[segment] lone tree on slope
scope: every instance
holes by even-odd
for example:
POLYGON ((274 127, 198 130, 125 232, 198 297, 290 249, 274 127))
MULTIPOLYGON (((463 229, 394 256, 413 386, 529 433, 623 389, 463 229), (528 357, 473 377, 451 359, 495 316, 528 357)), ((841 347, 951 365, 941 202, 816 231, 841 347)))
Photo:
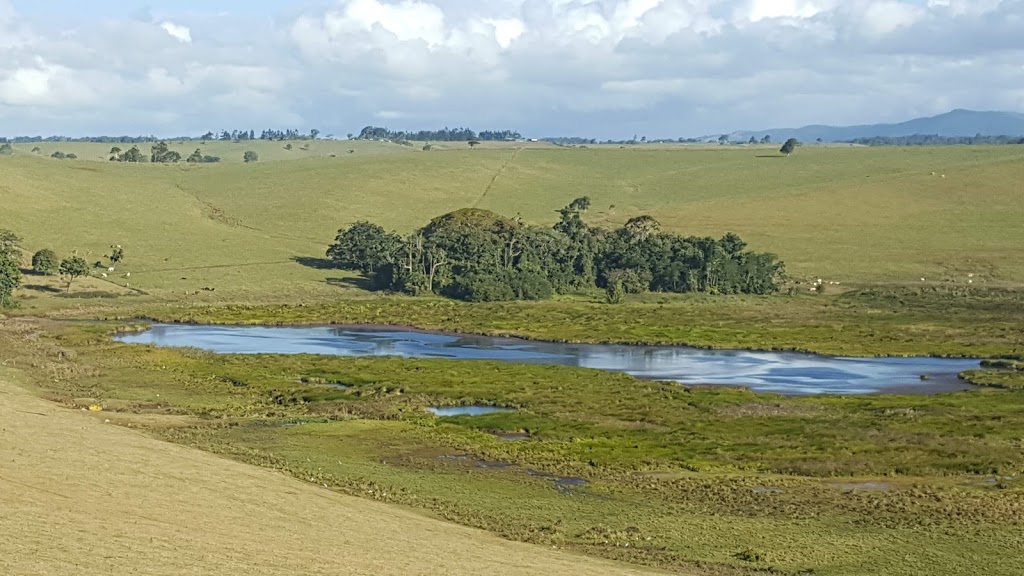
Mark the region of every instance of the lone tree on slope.
POLYGON ((60 265, 59 272, 67 282, 67 292, 70 292, 71 285, 76 278, 87 275, 89 271, 89 265, 84 259, 78 256, 73 256, 63 260, 60 265))
POLYGON ((779 151, 784 154, 788 157, 795 149, 799 144, 798 140, 794 138, 789 138, 783 145, 779 151))

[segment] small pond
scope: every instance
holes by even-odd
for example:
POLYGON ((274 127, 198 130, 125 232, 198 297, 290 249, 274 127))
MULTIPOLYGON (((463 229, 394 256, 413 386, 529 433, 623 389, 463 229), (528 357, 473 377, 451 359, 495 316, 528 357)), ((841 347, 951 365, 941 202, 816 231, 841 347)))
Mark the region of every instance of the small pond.
POLYGON ((504 412, 511 412, 512 410, 507 408, 503 408, 486 406, 460 406, 456 407, 428 407, 427 410, 435 415, 440 417, 463 416, 478 416, 495 413, 504 412))
POLYGON ((650 346, 548 343, 505 338, 439 333, 384 327, 252 327, 181 325, 156 325, 144 332, 117 336, 120 342, 171 347, 192 347, 220 353, 245 354, 313 354, 347 356, 395 356, 411 358, 437 358, 565 365, 627 373, 639 378, 675 381, 691 384, 746 386, 756 391, 794 395, 824 394, 935 393, 969 388, 956 378, 960 372, 980 367, 978 360, 923 358, 846 358, 797 353, 708 350, 675 346, 650 346))

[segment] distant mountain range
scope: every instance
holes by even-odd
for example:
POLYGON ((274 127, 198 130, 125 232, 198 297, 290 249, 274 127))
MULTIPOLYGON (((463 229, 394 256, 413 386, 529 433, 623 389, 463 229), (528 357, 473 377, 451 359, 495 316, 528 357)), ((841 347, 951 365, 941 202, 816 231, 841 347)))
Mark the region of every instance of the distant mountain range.
MULTIPOLYGON (((789 138, 796 138, 802 142, 814 142, 820 139, 824 142, 844 142, 861 138, 910 136, 917 135, 937 135, 947 137, 968 137, 980 134, 986 136, 1024 136, 1024 114, 998 111, 975 111, 959 109, 936 116, 915 119, 895 124, 877 124, 840 127, 821 125, 812 125, 799 128, 778 128, 753 131, 739 131, 728 134, 730 141, 747 141, 752 137, 759 140, 769 134, 773 142, 782 142, 789 138)), ((717 139, 717 135, 705 138, 717 139)))

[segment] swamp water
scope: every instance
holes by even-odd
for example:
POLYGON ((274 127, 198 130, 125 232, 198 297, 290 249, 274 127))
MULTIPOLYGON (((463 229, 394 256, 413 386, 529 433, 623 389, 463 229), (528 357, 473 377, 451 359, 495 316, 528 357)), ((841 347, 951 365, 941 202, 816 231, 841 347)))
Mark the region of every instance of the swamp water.
MULTIPOLYGON (((655 346, 553 343, 494 337, 428 332, 388 327, 259 327, 181 325, 155 325, 148 331, 116 336, 120 342, 168 347, 191 347, 219 353, 244 354, 314 354, 356 357, 387 356, 480 360, 563 365, 627 373, 639 378, 682 382, 688 384, 745 386, 755 391, 791 395, 897 393, 936 393, 970 388, 956 377, 961 372, 979 367, 978 360, 926 358, 842 358, 799 353, 708 350, 676 346, 655 346)), ((471 410, 482 407, 462 407, 471 410)))

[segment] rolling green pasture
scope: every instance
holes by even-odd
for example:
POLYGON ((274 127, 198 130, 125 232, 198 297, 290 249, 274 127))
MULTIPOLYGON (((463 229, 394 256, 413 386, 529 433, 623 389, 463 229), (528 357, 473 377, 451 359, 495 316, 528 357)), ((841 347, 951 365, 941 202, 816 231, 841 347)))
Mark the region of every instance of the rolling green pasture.
MULTIPOLYGON (((100 259, 110 244, 123 244, 128 256, 121 272, 107 279, 164 298, 185 299, 185 293, 213 287, 217 295, 201 294, 200 298, 243 301, 319 299, 356 294, 345 274, 313 268, 294 259, 319 259, 338 228, 364 218, 406 232, 447 211, 474 205, 543 225, 555 222, 556 210, 582 194, 595 199, 588 219, 598 225, 617 225, 638 214, 653 214, 667 230, 711 236, 734 230, 758 249, 778 252, 795 278, 818 277, 848 285, 877 284, 1015 286, 1024 282, 1024 183, 1024 150, 1018 147, 803 148, 787 159, 766 148, 580 148, 488 146, 429 151, 392 144, 365 142, 313 142, 313 153, 288 152, 275 143, 259 143, 264 159, 297 158, 291 161, 262 161, 253 165, 125 165, 106 162, 58 161, 20 153, 0 159, 1 225, 24 234, 29 251, 48 245, 64 253, 76 250, 91 261, 100 259), (337 147, 341 155, 309 158, 337 147)), ((247 144, 219 143, 208 152, 240 157, 247 144)))
MULTIPOLYGON (((128 165, 104 162, 109 144, 42 144, 42 156, 19 147, 13 157, 0 157, 0 226, 24 235, 26 255, 45 246, 100 262, 113 243, 123 245, 128 256, 115 272, 77 281, 68 295, 56 278, 27 275, 16 312, 0 321, 0 359, 22 385, 71 408, 103 407, 102 419, 284 472, 332 489, 414 507, 514 539, 667 568, 710 574, 1020 574, 1023 570, 1024 360, 1024 149, 1015 146, 910 148, 806 147, 783 159, 770 148, 481 146, 444 145, 430 151, 388 143, 312 142, 308 152, 273 143, 212 143, 202 151, 226 158, 218 165, 128 165), (826 294, 808 295, 805 281, 791 294, 766 297, 644 294, 613 307, 586 293, 547 301, 481 304, 369 294, 361 278, 324 267, 323 252, 338 228, 364 218, 406 232, 447 211, 473 206, 551 225, 558 209, 583 194, 592 197, 591 223, 612 226, 646 213, 674 232, 717 236, 729 230, 784 259, 794 280, 825 279, 826 294), (109 334, 139 316, 168 321, 253 324, 349 323, 390 324, 556 340, 686 344, 731 348, 794 349, 846 355, 943 355, 993 358, 986 368, 964 375, 979 387, 964 392, 927 396, 787 398, 735 389, 687 387, 574 368, 434 360, 354 359, 301 356, 228 356, 116 344, 109 334), (513 407, 519 411, 476 418, 432 418, 423 407, 475 403, 513 407), (537 472, 586 479, 587 485, 561 484, 537 472), (59 148, 82 158, 64 162, 42 157, 59 148), (262 155, 256 165, 239 162, 250 147, 262 155)), ((187 156, 197 143, 171 146, 187 156)))

